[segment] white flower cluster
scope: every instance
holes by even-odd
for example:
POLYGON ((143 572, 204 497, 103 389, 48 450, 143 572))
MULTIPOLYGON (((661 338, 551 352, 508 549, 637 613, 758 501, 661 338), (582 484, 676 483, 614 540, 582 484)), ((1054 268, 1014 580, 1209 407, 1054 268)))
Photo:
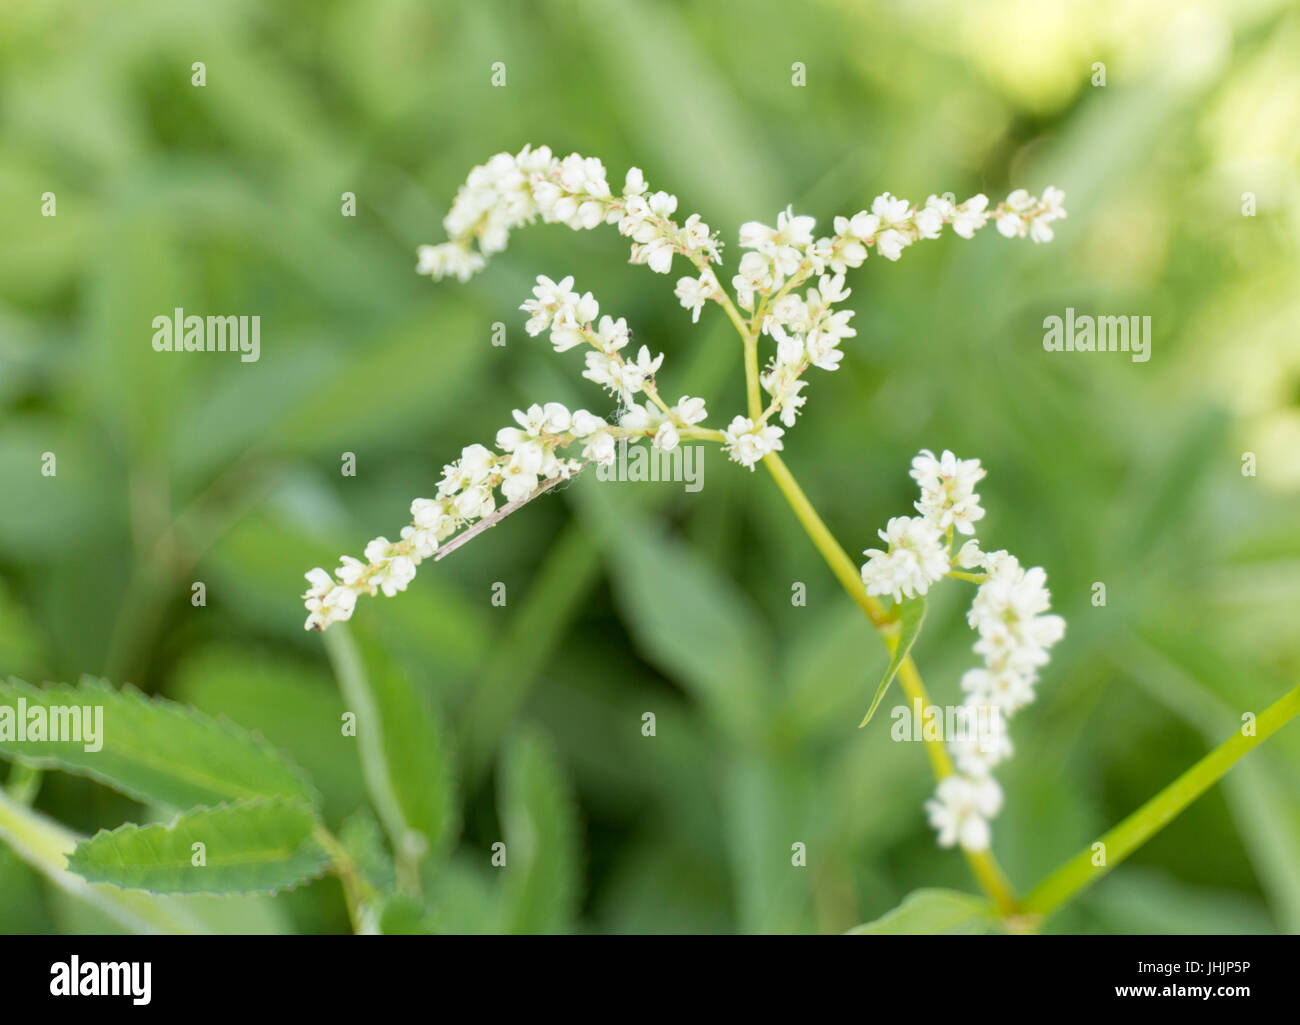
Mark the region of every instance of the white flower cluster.
MULTIPOLYGON (((739 244, 746 251, 732 280, 739 306, 758 318, 763 333, 773 338, 778 348, 759 379, 772 400, 762 419, 778 413, 784 426, 791 427, 805 402, 803 374, 810 366, 833 372, 842 359, 839 343, 857 334, 849 324, 854 311, 833 308, 851 295, 844 278, 846 271, 863 265, 871 248, 890 260, 897 260, 904 249, 919 240, 938 238, 945 224, 966 239, 993 218, 1004 236, 1028 235, 1038 242, 1052 238, 1050 222, 1065 216, 1062 191, 1049 187, 1040 201, 1020 189, 992 211, 981 193, 960 204, 932 195, 920 209, 886 192, 874 199, 871 210, 834 218, 834 236, 815 238, 813 217, 795 215, 790 207, 778 215, 776 227, 752 221, 741 226, 739 244), (796 290, 816 278, 816 284, 802 299, 796 290)), ((705 283, 683 278, 678 284, 679 300, 698 314, 705 283)))
POLYGON ((747 251, 732 282, 742 308, 755 309, 757 300, 784 293, 815 276, 826 273, 841 274, 864 263, 871 248, 889 260, 898 260, 904 249, 921 239, 938 239, 944 225, 951 225, 955 233, 968 239, 991 218, 997 222, 1000 233, 1008 237, 1029 235, 1037 241, 1051 240, 1050 222, 1066 216, 1063 191, 1050 186, 1040 200, 1019 189, 991 211, 986 196, 979 193, 959 205, 935 194, 928 197, 924 205, 916 208, 907 200, 884 193, 874 199, 871 209, 833 219, 834 236, 814 238, 815 219, 808 216, 796 216, 790 208, 779 214, 775 228, 756 222, 745 223, 740 230, 740 245, 747 251))
POLYGON ((561 457, 557 451, 577 441, 584 441, 586 452, 608 446, 612 459, 613 441, 609 424, 585 410, 570 411, 560 403, 549 403, 513 411, 517 426, 502 428, 497 435, 498 454, 477 443, 464 448, 459 459, 445 466, 435 498, 416 498, 410 507, 412 522, 402 529, 399 542, 379 536, 364 547, 364 562, 345 555, 333 576, 319 567, 306 574, 310 587, 303 597, 309 613, 305 627, 322 631, 334 622, 350 619, 359 595, 394 594, 404 590, 414 577, 419 564, 437 551, 441 543, 460 530, 496 510, 496 489, 509 502, 523 501, 545 480, 570 477, 583 465, 580 461, 561 457))
POLYGON ((1023 237, 1027 235, 1036 243, 1050 242, 1055 235, 1050 223, 1056 220, 1066 218, 1067 214, 1063 206, 1065 192, 1054 187, 1047 187, 1040 201, 1022 189, 1012 192, 996 213, 998 231, 1005 237, 1023 237))
MULTIPOLYGON (((960 204, 933 194, 919 207, 886 192, 876 197, 868 210, 834 218, 832 236, 817 238, 814 219, 786 209, 778 214, 775 227, 752 221, 741 226, 738 243, 745 252, 731 281, 738 306, 749 313, 746 325, 712 267, 721 261, 719 240, 696 213, 680 225, 674 220, 678 199, 663 191, 650 191, 640 169, 630 168, 618 195, 611 187, 602 161, 574 153, 559 159, 545 146, 498 154, 471 171, 443 222, 451 241, 420 248, 417 272, 439 279, 450 274, 465 280, 482 268, 488 256, 505 248, 511 230, 538 219, 583 230, 610 223, 632 241, 631 261, 668 274, 675 255, 687 257, 695 272, 676 281, 675 296, 696 322, 709 300, 723 305, 739 327, 772 338, 776 351, 758 375, 769 406, 735 418, 723 435, 728 456, 750 469, 767 454, 781 449, 783 431, 792 427, 806 402, 804 373, 811 367, 833 372, 841 362, 840 342, 857 334, 850 324, 854 311, 835 308, 850 297, 844 273, 863 264, 872 249, 892 261, 917 240, 939 238, 945 224, 964 239, 993 219, 1002 235, 1048 241, 1052 236, 1051 222, 1066 216, 1062 191, 1049 186, 1040 200, 1019 189, 992 210, 987 197, 980 193, 960 204), (784 428, 768 424, 776 416, 784 428)), ((609 389, 626 405, 634 404, 640 381, 653 375, 659 366, 643 346, 633 360, 618 355, 629 339, 625 322, 600 317, 592 297, 572 294, 570 278, 558 283, 540 277, 535 301, 528 303, 530 333, 548 331, 558 352, 591 341, 585 376, 609 389)), ((921 527, 898 524, 907 541, 926 546, 921 527)), ((893 560, 902 570, 907 558, 893 560)))
POLYGON ((962 546, 957 562, 964 568, 986 570, 967 617, 980 636, 973 648, 985 664, 964 674, 961 683, 965 694, 966 727, 959 738, 948 743, 958 770, 939 784, 934 798, 926 803, 929 819, 943 847, 958 843, 966 850, 986 850, 990 841, 990 821, 1001 808, 1002 790, 991 774, 994 767, 1013 753, 1004 725, 1017 710, 1034 701, 1037 672, 1049 660, 1048 649, 1063 637, 1065 624, 1061 616, 1046 614, 1051 602, 1043 568, 1025 569, 1006 550, 983 554, 974 539, 962 546))
POLYGON ((958 720, 959 732, 948 744, 958 771, 943 780, 925 809, 943 847, 958 843, 967 850, 986 850, 990 837, 989 822, 1001 808, 1002 792, 990 771, 1013 752, 1003 724, 1019 709, 1033 700, 1038 671, 1048 660, 1048 649, 1064 635, 1064 620, 1047 612, 1051 601, 1043 568, 1024 569, 1008 552, 983 553, 973 536, 953 555, 954 534, 970 536, 984 513, 974 486, 986 475, 978 459, 960 459, 947 449, 938 457, 925 449, 913 459, 910 474, 920 487, 921 499, 914 504, 920 516, 892 518, 880 536, 888 548, 866 550, 867 561, 860 570, 869 595, 889 595, 895 602, 925 594, 936 581, 953 574, 980 582, 967 619, 980 636, 973 648, 985 664, 964 674, 961 685, 966 694, 958 720))
POLYGON ((662 354, 652 358, 644 345, 632 361, 621 354, 631 338, 624 319, 600 315, 599 305, 590 292, 581 295, 574 290, 572 276, 557 282, 539 275, 532 297, 520 307, 530 315, 525 328, 532 337, 549 331, 551 344, 560 353, 581 344, 590 345, 584 376, 617 395, 623 407, 617 427, 584 409, 571 412, 562 404, 553 402, 513 411, 516 425, 502 428, 496 435, 497 453, 477 444, 463 448, 460 459, 446 466, 435 499, 416 498, 411 507, 412 522, 402 530, 399 542, 377 537, 364 548, 365 562, 345 555, 333 576, 319 567, 306 574, 310 587, 303 597, 309 613, 305 628, 323 630, 333 622, 350 619, 359 595, 393 595, 407 588, 420 562, 436 553, 441 542, 497 510, 496 491, 509 503, 523 503, 546 482, 573 477, 586 463, 613 464, 618 440, 650 438, 658 449, 671 450, 678 446, 681 434, 702 422, 708 416, 703 399, 684 396, 671 408, 658 397, 654 376, 663 362, 662 354), (581 459, 562 456, 559 451, 581 443, 581 459))
POLYGON ((527 146, 517 154, 500 153, 473 169, 457 194, 443 223, 451 241, 420 247, 417 272, 439 279, 452 274, 463 282, 484 267, 487 257, 506 248, 510 231, 540 218, 547 223, 562 223, 575 230, 587 230, 609 223, 632 240, 631 263, 646 263, 654 272, 668 274, 674 255, 686 256, 701 273, 688 307, 698 311, 705 300, 719 296, 708 263, 720 261, 720 243, 698 214, 691 214, 680 227, 672 218, 677 208, 677 198, 663 191, 650 192, 640 169, 629 169, 620 195, 613 194, 602 161, 575 154, 557 159, 545 145, 536 149, 527 146))
POLYGON ((926 593, 931 585, 949 573, 951 566, 951 542, 954 529, 968 535, 974 532, 972 524, 984 515, 975 486, 985 475, 978 459, 961 460, 946 449, 938 459, 928 450, 924 450, 913 459, 910 474, 920 487, 922 499, 914 504, 920 516, 891 518, 885 530, 878 532, 881 539, 889 544, 887 549, 869 549, 863 552, 868 558, 860 573, 869 595, 889 595, 895 602, 926 593))
POLYGON ((783 444, 780 440, 784 433, 781 428, 761 422, 756 423, 748 417, 737 414, 725 430, 723 447, 731 459, 752 471, 757 463, 770 452, 783 450, 783 444))

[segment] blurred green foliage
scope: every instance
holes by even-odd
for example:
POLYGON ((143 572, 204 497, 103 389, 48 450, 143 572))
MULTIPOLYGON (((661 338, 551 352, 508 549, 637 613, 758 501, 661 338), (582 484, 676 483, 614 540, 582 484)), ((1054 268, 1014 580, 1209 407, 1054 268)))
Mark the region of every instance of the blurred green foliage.
MULTIPOLYGON (((1033 708, 1018 716, 994 850, 1023 891, 1290 687, 1300 669, 1300 261, 1300 15, 1287 3, 935 3, 371 2, 277 3, 140 0, 110 7, 52 0, 7 9, 0 35, 0 673, 68 682, 87 672, 178 698, 256 729, 310 771, 336 827, 366 802, 357 754, 336 728, 343 705, 317 636, 302 631, 302 572, 396 529, 463 444, 489 440, 514 407, 548 399, 601 406, 574 362, 525 337, 518 308, 535 273, 570 274, 668 357, 661 388, 706 396, 715 425, 743 406, 739 345, 717 309, 693 329, 664 279, 623 264, 627 244, 610 231, 527 230, 468 287, 415 277, 415 245, 442 240, 440 218, 471 165, 530 142, 602 157, 614 178, 634 164, 733 241, 739 224, 793 204, 824 224, 886 190, 908 197, 1064 187, 1070 215, 1051 246, 949 237, 863 268, 851 280, 858 333, 838 374, 819 375, 784 456, 837 537, 854 553, 912 500, 906 460, 924 446, 984 460, 985 541, 1045 567, 1068 630, 1033 708), (150 320, 174 309, 262 316, 262 360, 153 352, 150 320), (1153 317, 1153 358, 1043 352, 1041 319, 1065 309, 1153 317), (506 62, 507 87, 490 87, 492 62, 506 62), (342 452, 357 454, 357 477, 339 475, 342 452), (508 324, 507 346, 489 344, 494 322, 508 324), (42 453, 57 454, 57 477, 41 476, 42 453), (1258 477, 1242 476, 1242 453, 1257 454, 1258 477), (208 605, 191 606, 191 582, 202 580, 208 605)), ((455 930, 837 931, 882 915, 917 887, 972 888, 960 856, 936 848, 920 807, 932 786, 920 745, 890 743, 888 715, 854 729, 885 665, 885 649, 837 586, 764 474, 746 473, 707 451, 704 489, 580 480, 421 574, 400 599, 363 601, 355 624, 441 722, 459 797, 441 811, 449 857, 434 882, 435 926, 455 930), (536 844, 526 872, 494 877, 488 848, 512 830, 536 844), (807 608, 790 605, 792 581, 808 584, 807 608), (792 843, 807 844, 808 868, 791 868, 792 843)), ((1280 734, 1049 927, 1068 931, 1300 931, 1300 729, 1280 734)), ((111 928, 0 848, 0 932, 111 928)), ((971 653, 958 584, 935 591, 915 654, 936 701, 955 700, 971 653)), ((276 899, 225 905, 232 930, 336 930, 348 927, 338 883, 329 879, 276 899)), ((36 807, 83 833, 152 815, 90 781, 47 776, 36 807)), ((393 767, 417 793, 425 758, 393 767)))

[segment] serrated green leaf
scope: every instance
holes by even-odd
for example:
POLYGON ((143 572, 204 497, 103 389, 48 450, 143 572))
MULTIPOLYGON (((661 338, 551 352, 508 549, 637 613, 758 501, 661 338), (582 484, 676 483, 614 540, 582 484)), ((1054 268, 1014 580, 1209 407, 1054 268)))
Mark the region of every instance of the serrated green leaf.
POLYGON ((170 824, 126 825, 112 831, 103 831, 78 844, 68 859, 68 869, 87 880, 160 894, 195 894, 274 893, 320 876, 329 864, 329 856, 313 837, 317 821, 313 811, 300 801, 259 799, 181 813, 170 824), (203 864, 196 865, 196 844, 202 844, 203 864))
POLYGON ((552 933, 565 931, 575 910, 579 876, 576 802, 551 747, 539 736, 527 735, 511 742, 504 752, 500 773, 500 817, 506 841, 505 894, 503 930, 512 933, 552 933))
POLYGON ((333 826, 367 801, 355 737, 345 736, 341 728, 344 707, 334 680, 326 667, 306 666, 294 660, 269 656, 246 645, 223 644, 206 647, 181 663, 172 675, 168 691, 176 700, 188 703, 211 715, 226 718, 260 735, 305 772, 321 795, 325 821, 333 826))
MULTIPOLYGON (((116 933, 120 931, 151 934, 268 934, 293 932, 292 924, 279 901, 263 896, 157 895, 100 883, 91 883, 66 869, 68 857, 84 837, 11 799, 0 788, 0 838, 21 859, 45 877, 55 888, 48 892, 27 886, 33 898, 40 898, 63 933, 116 933)), ((5 927, 22 922, 8 914, 10 907, 21 908, 12 892, 6 898, 5 927)))
POLYGON ((180 809, 232 800, 278 797, 316 804, 316 794, 304 775, 262 740, 230 722, 214 719, 196 710, 161 698, 152 698, 129 686, 118 690, 103 681, 85 678, 77 685, 55 684, 38 688, 13 678, 0 684, 0 709, 9 706, 16 716, 21 698, 29 712, 35 705, 102 708, 102 747, 88 752, 85 743, 38 741, 0 740, 0 755, 34 766, 57 769, 93 778, 137 799, 180 809))
POLYGON ((900 631, 897 643, 893 650, 890 661, 880 682, 867 712, 858 728, 865 727, 876 711, 904 660, 907 656, 919 635, 924 620, 926 609, 925 599, 921 594, 902 602, 899 608, 900 614, 900 631))
POLYGON ((945 889, 934 888, 917 890, 905 898, 900 905, 879 918, 849 930, 849 935, 928 934, 982 934, 994 931, 998 924, 986 902, 969 894, 945 889))

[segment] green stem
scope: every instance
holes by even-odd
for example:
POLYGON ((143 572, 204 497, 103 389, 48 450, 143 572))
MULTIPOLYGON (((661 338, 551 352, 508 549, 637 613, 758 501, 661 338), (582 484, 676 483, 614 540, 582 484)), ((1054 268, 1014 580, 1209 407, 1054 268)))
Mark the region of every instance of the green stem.
POLYGON ((33 803, 39 791, 43 777, 43 771, 14 761, 11 766, 10 773, 5 788, 9 797, 20 804, 30 807, 33 803))
POLYGON ((342 885, 353 932, 359 934, 368 931, 364 918, 363 910, 367 902, 375 897, 375 891, 366 880, 355 860, 332 833, 322 825, 318 825, 313 833, 317 841, 331 857, 334 871, 342 885))
POLYGON ((1094 865, 1093 844, 1082 850, 1036 887, 1025 899, 1024 908, 1029 913, 1043 915, 1050 913, 1106 874, 1172 820, 1230 770, 1243 756, 1300 713, 1300 687, 1295 687, 1257 717, 1253 735, 1247 736, 1239 731, 1181 775, 1171 784, 1101 837, 1104 864, 1094 865))
MULTIPOLYGON (((875 597, 867 593, 856 565, 835 539, 779 456, 771 452, 763 461, 814 544, 845 590, 862 609, 877 630, 892 655, 899 639, 898 625, 875 597)), ((1020 911, 1018 896, 990 850, 978 852, 963 851, 973 876, 1004 917, 1016 916, 1020 911)), ((920 700, 923 708, 931 704, 918 670, 909 654, 900 665, 898 676, 900 684, 910 701, 920 700)), ((941 741, 927 739, 924 744, 935 778, 940 781, 953 773, 953 764, 941 741)))
POLYGON ((757 339, 754 333, 747 333, 744 338, 744 356, 746 380, 748 413, 751 420, 757 425, 762 417, 762 409, 758 368, 757 339))
POLYGON ((407 820, 397 797, 384 751, 382 717, 370 687, 358 646, 344 623, 336 623, 321 635, 347 708, 356 715, 360 759, 367 790, 383 824, 393 850, 400 886, 405 890, 419 893, 420 885, 417 846, 410 841, 419 833, 407 820))

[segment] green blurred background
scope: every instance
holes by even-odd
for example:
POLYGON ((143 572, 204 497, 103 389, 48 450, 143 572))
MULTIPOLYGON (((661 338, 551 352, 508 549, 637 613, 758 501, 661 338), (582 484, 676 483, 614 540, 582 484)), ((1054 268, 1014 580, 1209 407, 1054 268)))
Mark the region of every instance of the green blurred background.
MULTIPOLYGON (((470 166, 529 142, 601 157, 615 180, 632 164, 723 233, 731 268, 737 227, 793 204, 825 226, 886 190, 908 197, 1064 187, 1069 215, 1048 247, 982 235, 916 245, 896 265, 873 259, 851 279, 857 330, 839 374, 814 376, 807 412, 786 439, 786 460, 843 545, 856 554, 914 498, 907 460, 923 446, 985 461, 983 542, 1044 566, 1068 630, 1032 707, 1017 717, 993 848, 1022 891, 1127 813, 1293 684, 1300 664, 1300 59, 1300 12, 1284 3, 780 3, 536 2, 48 2, 7 6, 0 40, 0 671, 38 681, 98 674, 196 704, 259 730, 312 771, 335 824, 366 800, 354 748, 335 735, 342 704, 317 636, 303 632, 302 573, 396 530, 464 443, 489 440, 517 405, 553 399, 605 410, 576 357, 526 337, 518 309, 535 274, 572 275, 667 358, 660 388, 707 397, 714 427, 744 407, 739 344, 716 308, 694 330, 665 279, 625 264, 627 245, 613 230, 528 229, 469 286, 415 277, 416 244, 442 241, 441 218, 470 166), (154 353, 150 320, 179 306, 192 313, 261 315, 262 359, 154 353), (1153 317, 1153 358, 1043 352, 1042 318, 1065 310, 1153 317), (340 476, 341 453, 356 453, 357 477, 340 476), (192 582, 207 584, 207 607, 190 605, 192 582), (45 451, 57 454, 57 478, 39 473, 45 451), (191 86, 192 62, 206 63, 206 87, 191 86), (508 325, 508 345, 490 345, 493 323, 508 325)), ((459 826, 432 896, 441 928, 606 931, 837 931, 882 914, 919 885, 973 888, 960 855, 936 848, 921 807, 933 786, 920 745, 891 743, 888 716, 854 729, 884 664, 884 649, 821 562, 764 473, 749 474, 708 451, 703 489, 581 480, 419 575, 406 595, 360 603, 354 627, 428 695, 452 752, 459 826), (543 762, 552 859, 532 907, 488 868, 488 847, 511 828, 500 763, 522 749, 543 762), (793 842, 807 844, 808 868, 791 868, 793 842), (794 581, 807 583, 808 607, 791 607, 794 581), (657 714, 657 737, 641 736, 642 713, 657 714)), ((1273 738, 1127 863, 1047 925, 1061 931, 1300 931, 1300 727, 1273 738)), ((0 848, 0 932, 111 929, 0 848)), ((936 701, 958 701, 960 672, 973 662, 959 584, 938 590, 916 657, 936 701)), ((338 884, 327 880, 279 898, 225 904, 228 929, 346 930, 338 884)), ((94 783, 48 774, 36 806, 84 833, 151 814, 94 783)))

